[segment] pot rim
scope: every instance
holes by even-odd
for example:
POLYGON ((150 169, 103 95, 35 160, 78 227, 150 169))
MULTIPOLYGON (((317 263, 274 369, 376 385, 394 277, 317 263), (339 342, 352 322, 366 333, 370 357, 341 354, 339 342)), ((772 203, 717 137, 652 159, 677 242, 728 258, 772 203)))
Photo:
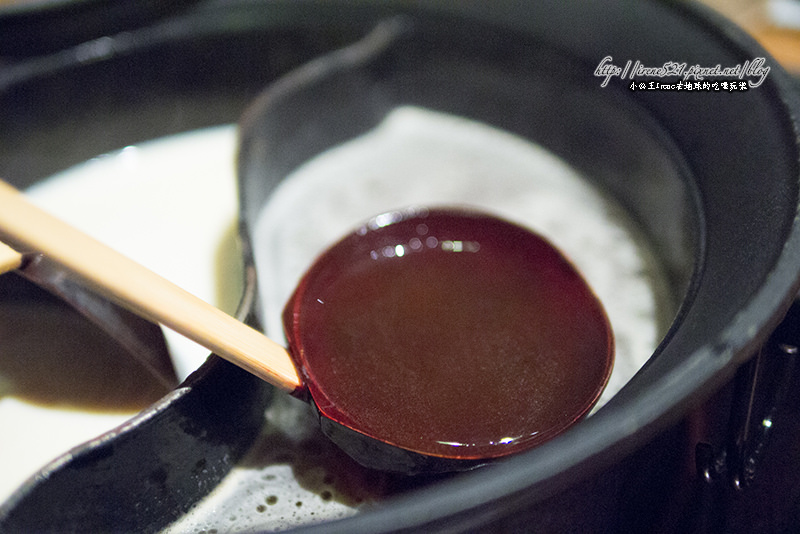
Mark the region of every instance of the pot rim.
MULTIPOLYGON (((684 365, 661 377, 653 388, 638 396, 636 401, 615 406, 616 419, 603 410, 556 440, 537 448, 535 460, 524 455, 506 460, 486 470, 482 470, 392 499, 391 504, 354 517, 308 528, 312 530, 337 531, 407 529, 433 524, 440 518, 468 512, 492 515, 489 505, 534 489, 541 496, 551 495, 597 472, 615 460, 624 456, 679 417, 682 407, 710 394, 733 375, 736 366, 746 360, 777 324, 800 288, 800 216, 796 216, 788 231, 783 250, 762 285, 721 334, 687 357, 684 365), (567 459, 561 453, 567 447, 573 452, 567 459), (557 457, 560 462, 557 467, 550 460, 557 457), (482 512, 474 512, 475 507, 483 507, 482 512)), ((772 58, 754 40, 730 22, 703 6, 653 0, 649 3, 675 11, 701 25, 718 39, 746 54, 772 58)), ((769 90, 775 95, 774 104, 788 118, 794 131, 794 155, 799 153, 798 121, 800 102, 795 83, 785 71, 774 63, 773 69, 761 90, 769 90)), ((445 7, 432 0, 414 4, 420 11, 431 10, 455 16, 502 19, 502 5, 489 14, 478 2, 445 7)), ((254 280, 248 279, 239 315, 244 317, 253 305, 254 280)), ((136 420, 150 419, 166 409, 163 401, 137 416, 136 420)), ((407 3, 398 0, 384 4, 387 10, 407 8, 407 3)), ((315 1, 307 1, 299 8, 313 10, 315 1)), ((524 21, 505 20, 514 27, 524 27, 524 21)), ((207 365, 198 372, 199 379, 214 366, 207 365)), ((370 13, 367 3, 357 2, 359 7, 370 13)), ((185 397, 181 394, 165 398, 185 397)))

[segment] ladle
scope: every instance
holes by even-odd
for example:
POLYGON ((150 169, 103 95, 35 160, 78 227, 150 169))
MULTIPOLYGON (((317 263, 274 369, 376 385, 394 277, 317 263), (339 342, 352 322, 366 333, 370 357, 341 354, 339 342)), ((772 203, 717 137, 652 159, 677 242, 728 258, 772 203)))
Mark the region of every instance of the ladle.
POLYGON ((7 268, 18 266, 26 253, 42 253, 93 289, 144 317, 167 326, 278 387, 310 402, 319 414, 322 431, 358 461, 370 467, 409 473, 449 471, 468 468, 529 448, 567 429, 591 410, 607 382, 613 363, 613 338, 602 306, 571 265, 546 240, 514 224, 471 211, 414 209, 387 213, 375 218, 323 254, 305 275, 285 310, 284 320, 290 351, 251 328, 31 204, 14 188, 0 181, 0 237, 13 248, 0 253, 7 268))

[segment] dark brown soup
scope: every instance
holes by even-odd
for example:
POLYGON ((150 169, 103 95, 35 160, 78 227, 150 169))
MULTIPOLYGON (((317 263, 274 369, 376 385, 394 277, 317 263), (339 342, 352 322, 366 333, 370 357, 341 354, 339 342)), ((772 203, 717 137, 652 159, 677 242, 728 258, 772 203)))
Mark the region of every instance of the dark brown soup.
MULTIPOLYGON (((170 391, 171 387, 144 366, 129 352, 108 335, 70 307, 53 298, 18 300, 3 294, 5 286, 0 289, 0 397, 11 396, 28 402, 56 408, 113 413, 134 413, 153 403, 170 391)), ((34 295, 45 295, 40 289, 34 295)))
POLYGON ((284 321, 292 353, 307 382, 309 391, 323 415, 358 431, 397 446, 429 455, 462 458, 497 457, 531 447, 561 432, 589 411, 605 387, 613 362, 613 337, 602 305, 570 263, 544 239, 516 225, 482 214, 467 211, 421 210, 411 213, 390 213, 379 217, 326 252, 304 277, 285 310, 284 321))

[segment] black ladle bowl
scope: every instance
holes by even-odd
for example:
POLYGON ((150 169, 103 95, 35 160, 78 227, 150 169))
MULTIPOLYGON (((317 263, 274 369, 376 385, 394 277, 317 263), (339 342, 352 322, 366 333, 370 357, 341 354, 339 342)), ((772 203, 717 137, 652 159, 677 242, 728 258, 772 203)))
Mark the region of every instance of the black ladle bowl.
POLYGON ((462 470, 535 447, 569 428, 590 411, 600 397, 613 369, 614 347, 612 331, 600 301, 572 265, 549 242, 527 229, 475 210, 414 207, 377 216, 324 252, 303 276, 283 313, 290 350, 305 381, 304 396, 315 408, 323 432, 362 465, 381 470, 412 474, 462 470))

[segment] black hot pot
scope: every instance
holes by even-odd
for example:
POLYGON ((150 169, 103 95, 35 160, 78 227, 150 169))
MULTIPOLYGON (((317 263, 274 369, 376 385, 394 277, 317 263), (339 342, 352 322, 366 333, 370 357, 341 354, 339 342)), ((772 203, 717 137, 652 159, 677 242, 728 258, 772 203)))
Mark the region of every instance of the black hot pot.
MULTIPOLYGON (((272 2, 238 1, 182 6, 154 23, 109 30, 66 49, 29 58, 0 50, 0 174, 21 187, 91 156, 165 134, 236 121, 266 85, 297 66, 318 57, 302 83, 291 84, 268 120, 251 129, 240 159, 243 236, 275 185, 302 161, 371 127, 393 105, 410 102, 474 118, 533 139, 570 163, 618 199, 654 243, 678 307, 668 333, 643 369, 599 412, 550 443, 487 468, 423 484, 354 517, 308 529, 332 532, 519 530, 553 532, 641 531, 784 532, 800 524, 800 471, 796 444, 798 375, 794 369, 797 311, 792 305, 800 280, 798 93, 793 81, 757 44, 725 20, 694 4, 663 2, 463 2, 451 7, 435 2, 272 2), (643 89, 618 75, 605 84, 595 72, 605 56, 656 67, 672 61, 712 67, 743 65, 763 56, 771 70, 760 85, 736 91, 643 89), (399 15, 412 31, 350 63, 325 54, 360 40, 378 24, 399 15), (65 139, 65 128, 83 134, 65 139)), ((51 464, 0 508, 0 530, 160 530, 210 491, 232 467, 257 434, 272 389, 214 356, 173 393, 134 419, 123 431, 113 432, 51 464)), ((246 249, 246 286, 240 316, 257 326, 262 320, 251 253, 246 249)), ((676 84, 680 79, 650 71, 648 81, 676 84)), ((0 21, 0 33, 18 31, 14 18, 0 21)), ((3 281, 24 293, 17 278, 3 281)))

